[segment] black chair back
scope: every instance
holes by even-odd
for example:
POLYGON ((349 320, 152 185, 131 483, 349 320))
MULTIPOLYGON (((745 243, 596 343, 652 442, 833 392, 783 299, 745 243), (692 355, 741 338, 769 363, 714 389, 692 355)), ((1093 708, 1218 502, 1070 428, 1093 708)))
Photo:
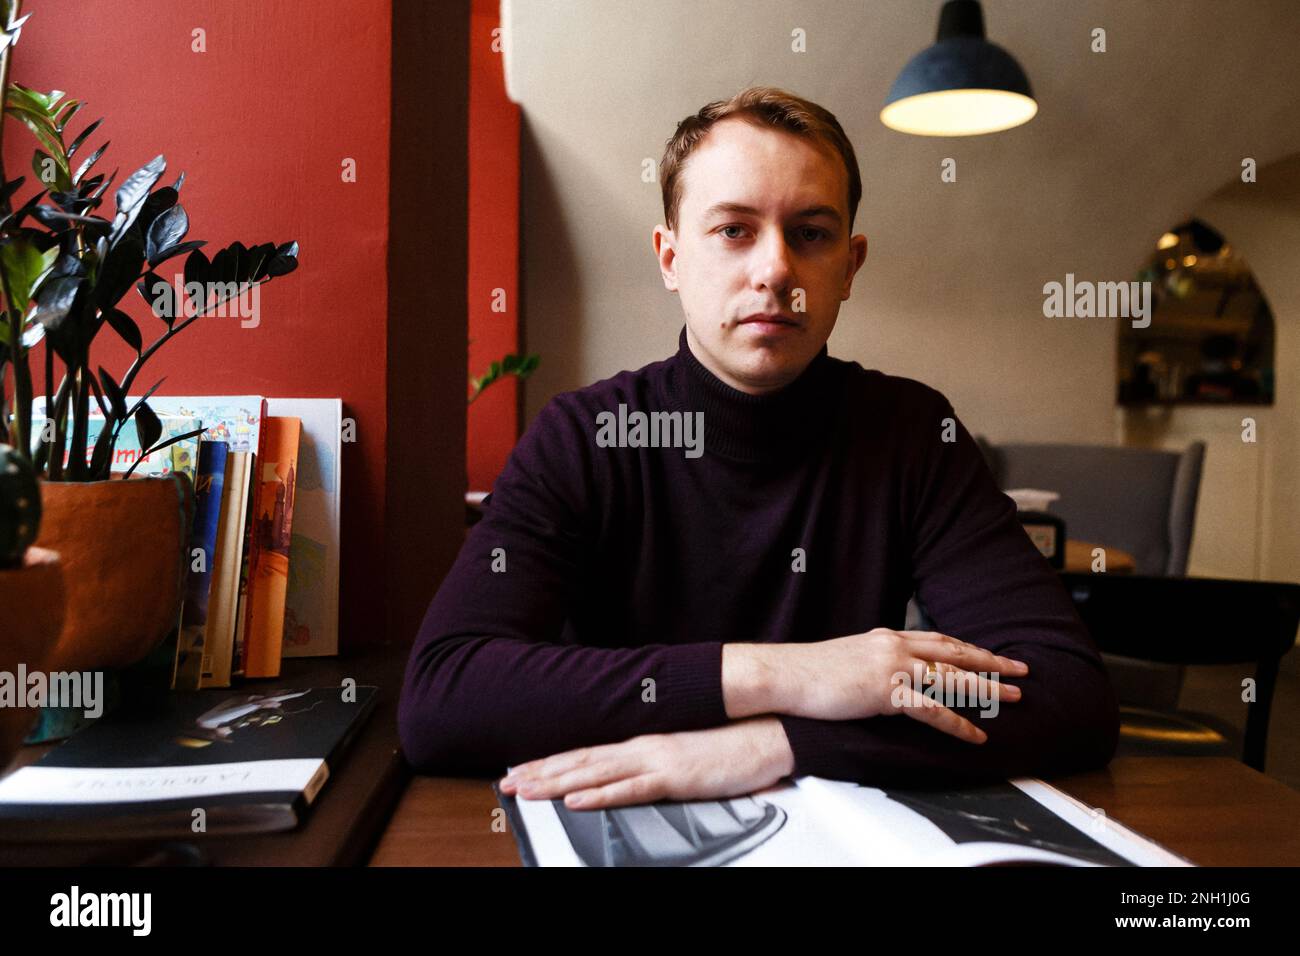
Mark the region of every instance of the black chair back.
POLYGON ((1252 767, 1263 768, 1270 711, 1280 658, 1294 646, 1300 623, 1300 584, 1200 578, 1175 578, 1135 575, 1065 573, 1060 576, 1101 652, 1149 661, 1187 665, 1255 664, 1255 698, 1248 708, 1243 760, 1252 767))

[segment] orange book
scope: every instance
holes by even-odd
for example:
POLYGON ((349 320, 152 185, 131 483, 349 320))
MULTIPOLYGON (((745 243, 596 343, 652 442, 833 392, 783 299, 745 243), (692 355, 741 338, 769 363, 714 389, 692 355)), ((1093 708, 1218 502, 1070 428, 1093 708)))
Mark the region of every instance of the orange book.
POLYGON ((263 423, 264 451, 255 465, 261 485, 252 533, 256 542, 251 553, 244 623, 245 635, 244 677, 279 677, 288 582, 292 518, 301 431, 301 418, 269 416, 263 423))

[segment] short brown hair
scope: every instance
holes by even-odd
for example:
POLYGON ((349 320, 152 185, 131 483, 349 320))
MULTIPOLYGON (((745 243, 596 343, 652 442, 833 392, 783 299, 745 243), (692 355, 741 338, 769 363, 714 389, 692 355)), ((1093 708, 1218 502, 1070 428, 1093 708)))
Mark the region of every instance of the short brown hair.
POLYGON ((667 142, 660 168, 660 176, 665 218, 668 228, 675 229, 683 188, 681 176, 687 159, 714 124, 727 117, 736 116, 759 126, 768 126, 787 131, 810 141, 823 149, 833 149, 843 159, 848 175, 848 206, 851 228, 862 193, 861 178, 854 150, 836 117, 823 107, 779 88, 755 86, 743 90, 728 99, 711 102, 679 123, 675 133, 667 142))

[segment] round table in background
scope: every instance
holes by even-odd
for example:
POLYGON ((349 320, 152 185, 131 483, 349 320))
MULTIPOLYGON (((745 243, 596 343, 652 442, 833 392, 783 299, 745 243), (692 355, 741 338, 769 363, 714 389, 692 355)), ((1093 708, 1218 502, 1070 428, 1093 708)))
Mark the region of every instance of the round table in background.
POLYGON ((1133 573, 1136 569, 1136 561, 1131 554, 1121 549, 1105 546, 1096 543, 1067 538, 1064 571, 1085 573, 1091 572, 1094 558, 1093 551, 1100 547, 1104 552, 1106 573, 1133 573))

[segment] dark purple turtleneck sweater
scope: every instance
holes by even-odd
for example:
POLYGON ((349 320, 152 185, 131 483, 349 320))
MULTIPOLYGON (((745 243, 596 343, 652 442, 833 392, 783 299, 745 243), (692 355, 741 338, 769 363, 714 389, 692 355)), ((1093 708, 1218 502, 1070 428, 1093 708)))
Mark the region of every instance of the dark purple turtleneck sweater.
POLYGON ((840 722, 779 714, 795 759, 795 772, 884 786, 929 785, 1104 766, 1118 742, 1118 707, 1099 656, 1061 583, 1021 529, 1013 502, 998 490, 978 448, 942 394, 922 384, 819 353, 797 380, 776 393, 755 397, 731 388, 690 353, 683 328, 675 356, 552 398, 520 439, 425 618, 409 659, 399 710, 401 746, 416 769, 443 774, 499 774, 506 766, 584 746, 725 724, 720 655, 725 642, 812 642, 904 624, 907 603, 914 590, 940 631, 1028 663, 1021 702, 1002 702, 997 718, 979 718, 976 706, 957 709, 989 734, 985 744, 969 744, 900 713, 840 722), (678 447, 601 447, 601 412, 636 411, 703 412, 703 455, 678 447))

